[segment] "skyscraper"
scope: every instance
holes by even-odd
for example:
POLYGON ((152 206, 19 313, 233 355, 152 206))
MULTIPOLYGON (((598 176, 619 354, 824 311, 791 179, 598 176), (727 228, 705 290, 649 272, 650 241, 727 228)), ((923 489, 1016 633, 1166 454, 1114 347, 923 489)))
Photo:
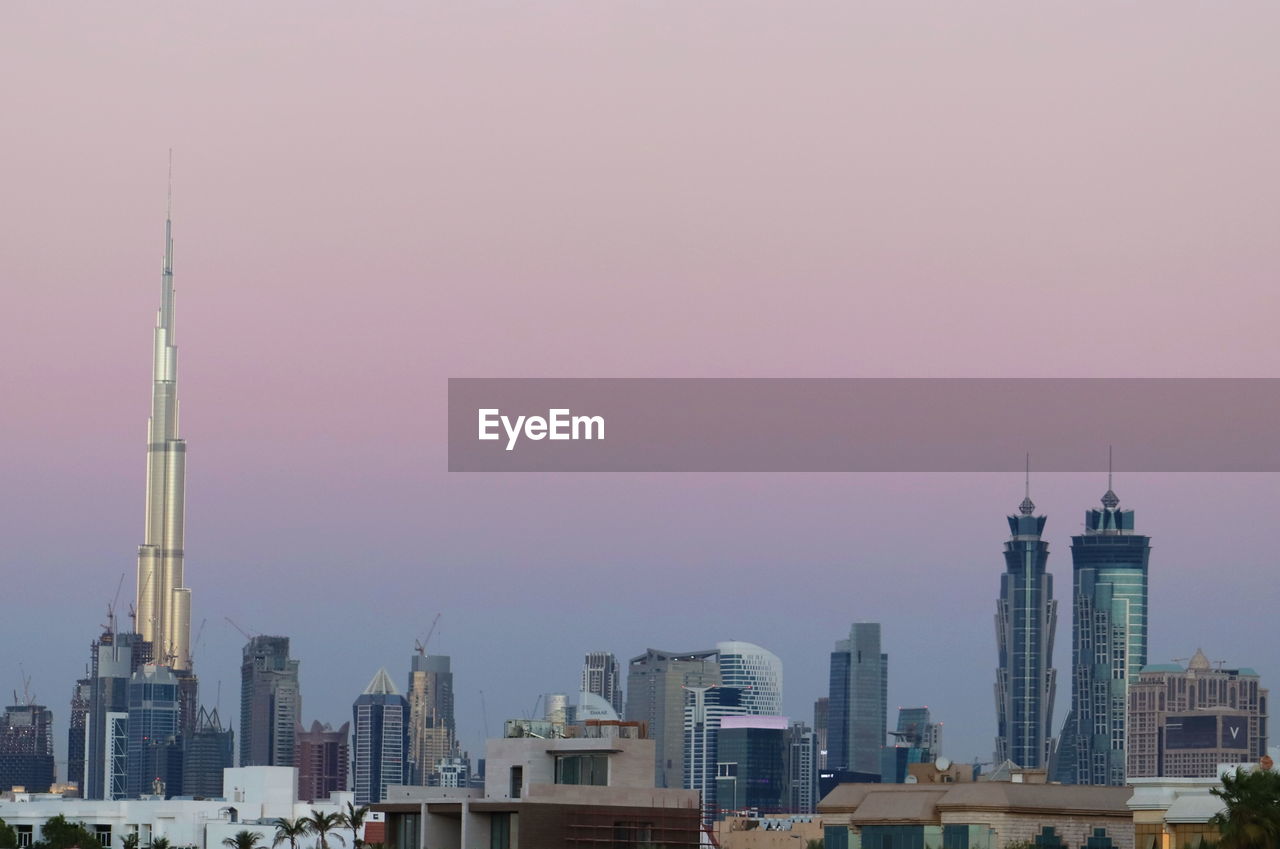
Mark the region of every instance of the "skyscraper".
POLYGON ((708 686, 686 686, 683 735, 683 775, 684 789, 699 790, 704 821, 711 822, 716 818, 718 810, 717 795, 717 779, 719 758, 718 747, 719 731, 724 718, 747 715, 750 711, 744 706, 744 690, 739 687, 712 685, 708 686))
POLYGON ((995 615, 998 656, 995 690, 997 729, 994 761, 999 764, 1009 760, 1026 769, 1046 768, 1052 744, 1052 716, 1056 687, 1056 671, 1051 667, 1057 616, 1052 577, 1046 570, 1049 544, 1041 539, 1047 517, 1034 515, 1035 505, 1029 497, 1029 474, 1027 490, 1017 515, 1008 516, 1011 537, 1004 545, 1005 568, 995 615))
POLYGON ((193 729, 182 736, 182 791, 184 795, 199 798, 219 798, 224 792, 224 777, 223 770, 234 766, 234 734, 230 728, 223 728, 217 708, 212 711, 201 710, 193 729))
POLYGON ((776 716, 782 712, 783 666, 777 655, 755 644, 738 641, 718 642, 716 648, 719 661, 721 685, 731 687, 737 687, 743 690, 743 706, 748 714, 761 716, 776 716))
POLYGON ((1127 777, 1216 777, 1219 763, 1255 762, 1267 754, 1268 691, 1260 686, 1259 674, 1251 668, 1218 668, 1198 649, 1184 667, 1179 663, 1147 665, 1139 674, 1139 680, 1129 687, 1127 777))
POLYGON ((162 795, 167 797, 182 795, 182 756, 180 734, 179 676, 168 666, 146 664, 131 676, 128 687, 127 736, 127 798, 137 798, 143 795, 162 795))
POLYGON ((837 642, 831 655, 828 724, 827 769, 852 771, 879 774, 881 751, 887 739, 888 656, 881 651, 881 624, 864 622, 852 624, 849 638, 837 642))
POLYGON ((135 633, 115 633, 111 625, 91 646, 90 703, 85 717, 86 737, 82 791, 83 798, 104 800, 125 799, 128 795, 127 776, 128 740, 129 686, 133 674, 151 661, 151 645, 135 633))
POLYGON ((731 812, 757 811, 762 814, 777 814, 790 811, 790 801, 788 720, 783 716, 724 716, 717 734, 717 767, 715 779, 717 818, 731 812))
POLYGON ((625 718, 629 721, 647 722, 650 736, 656 743, 655 786, 661 788, 681 788, 685 786, 683 768, 686 687, 713 686, 720 683, 718 656, 715 650, 678 653, 649 649, 644 654, 630 660, 627 685, 625 718))
POLYGON ((289 637, 259 635, 250 638, 243 650, 241 674, 240 766, 295 766, 295 732, 300 720, 299 661, 289 657, 289 637))
POLYGON ((814 732, 816 739, 817 750, 816 757, 816 769, 821 770, 827 769, 828 747, 829 710, 830 700, 829 695, 820 697, 814 702, 814 732))
POLYGON ((387 787, 405 783, 408 776, 408 746, 409 705, 405 697, 399 694, 385 669, 380 669, 363 693, 353 704, 354 749, 353 766, 355 802, 360 805, 377 803, 386 798, 387 787))
POLYGON ((19 786, 32 793, 47 793, 55 780, 54 751, 52 729, 52 713, 45 706, 31 703, 8 706, 0 721, 0 791, 6 791, 19 786))
POLYGON ((329 798, 332 793, 346 791, 349 765, 349 745, 350 723, 344 723, 336 731, 329 725, 314 720, 309 730, 304 730, 300 724, 296 734, 296 762, 298 769, 298 800, 312 803, 329 798))
POLYGON ((1054 779, 1066 783, 1122 786, 1125 782, 1128 689, 1147 662, 1148 620, 1148 567, 1151 538, 1135 533, 1133 510, 1119 510, 1119 500, 1109 483, 1102 501, 1102 508, 1086 511, 1084 534, 1072 537, 1073 584, 1073 672, 1071 705, 1056 758, 1054 779))
POLYGON ((427 786, 439 762, 454 756, 456 733, 454 713, 453 680, 450 657, 443 655, 426 655, 424 650, 412 656, 408 690, 409 714, 409 747, 410 781, 414 784, 427 786))
POLYGON ((77 789, 74 793, 68 790, 64 792, 64 796, 84 796, 85 789, 84 782, 86 749, 87 743, 87 720, 93 692, 93 680, 87 677, 78 680, 74 686, 68 721, 67 774, 65 781, 77 785, 77 789))
POLYGON ((581 690, 604 698, 620 717, 623 712, 623 693, 620 666, 614 654, 610 652, 589 652, 585 657, 581 680, 581 690))
POLYGON ((156 662, 180 671, 190 670, 190 591, 184 583, 185 462, 186 442, 178 436, 177 355, 174 304, 171 203, 166 215, 161 301, 154 333, 152 401, 148 435, 146 505, 144 540, 138 552, 136 627, 144 639, 152 644, 156 662))

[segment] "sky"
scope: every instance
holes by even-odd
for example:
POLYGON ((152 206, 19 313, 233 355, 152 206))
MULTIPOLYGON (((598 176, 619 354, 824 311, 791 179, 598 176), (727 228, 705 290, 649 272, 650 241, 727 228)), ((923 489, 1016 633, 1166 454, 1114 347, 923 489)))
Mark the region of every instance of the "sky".
MULTIPOLYGON (((182 432, 188 441, 187 564, 203 702, 237 718, 240 628, 289 635, 302 665, 303 719, 339 723, 380 666, 404 685, 414 644, 442 613, 429 649, 453 656, 459 735, 472 752, 508 718, 532 714, 540 693, 575 690, 584 652, 700 649, 729 638, 761 643, 785 661, 785 711, 806 720, 825 689, 829 652, 854 621, 881 620, 891 665, 890 706, 928 704, 943 722, 946 754, 989 761, 994 731, 994 609, 1009 514, 1023 496, 1020 474, 448 474, 444 403, 448 377, 1278 376, 1280 173, 1280 6, 1271 3, 531 2, 473 2, 63 6, 17 1, 0 9, 0 293, 0 646, 0 693, 30 686, 54 710, 62 752, 68 700, 119 583, 131 599, 142 527, 151 334, 159 293, 168 150, 174 149, 173 203, 182 432)), ((1206 654, 1275 677, 1280 665, 1274 634, 1276 475, 1126 474, 1120 457, 1115 489, 1151 537, 1151 660, 1206 654)), ((1095 474, 1033 475, 1032 496, 1044 512, 1063 622, 1070 604, 1068 539, 1105 490, 1105 445, 1095 474)), ((1058 628, 1059 724, 1066 715, 1070 629, 1058 628)))

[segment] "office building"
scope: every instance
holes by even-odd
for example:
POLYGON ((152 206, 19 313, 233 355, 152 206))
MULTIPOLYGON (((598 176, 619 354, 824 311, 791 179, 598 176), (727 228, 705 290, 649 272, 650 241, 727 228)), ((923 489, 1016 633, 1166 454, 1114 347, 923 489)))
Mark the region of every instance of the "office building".
POLYGON ((716 647, 720 674, 720 682, 723 686, 740 688, 743 695, 743 707, 751 714, 761 716, 774 716, 782 712, 783 668, 781 660, 773 653, 755 644, 738 641, 719 642, 716 647))
POLYGON ((438 762, 454 756, 456 752, 456 736, 454 712, 453 680, 450 657, 443 655, 426 655, 425 649, 412 656, 407 695, 410 707, 409 744, 410 784, 425 785, 430 783, 438 762))
POLYGON ((170 667, 146 664, 131 676, 128 687, 126 787, 127 798, 136 799, 144 795, 167 797, 182 795, 182 758, 178 677, 170 667))
POLYGON ((1102 500, 1102 508, 1086 511, 1084 534, 1072 536, 1073 585, 1073 667, 1071 705, 1053 766, 1054 779, 1062 783, 1123 786, 1126 774, 1128 690, 1147 663, 1148 637, 1148 570, 1151 538, 1136 533, 1133 510, 1122 510, 1110 484, 1102 500))
POLYGON ((295 766, 295 733, 300 720, 299 661, 289 657, 289 637, 260 635, 251 637, 243 649, 241 675, 240 766, 295 766))
POLYGON ((742 688, 717 685, 686 687, 684 734, 683 770, 685 789, 695 790, 700 793, 704 822, 714 821, 718 811, 717 792, 717 779, 719 758, 718 745, 719 730, 725 718, 750 715, 745 692, 742 688))
POLYGON ((888 656, 881 649, 881 627, 879 623, 862 622, 852 624, 848 639, 838 641, 831 655, 828 718, 827 770, 880 774, 880 753, 887 740, 888 656))
POLYGON ((89 708, 85 716, 86 738, 83 775, 81 785, 83 798, 93 800, 112 800, 128 798, 127 780, 129 687, 132 676, 151 661, 152 647, 136 633, 115 633, 110 626, 91 646, 90 680, 91 687, 89 708))
POLYGON ((296 731, 296 763, 298 770, 298 799, 307 802, 315 802, 331 798, 332 794, 346 792, 350 760, 349 745, 350 723, 344 723, 337 731, 329 725, 314 721, 308 730, 299 725, 296 731))
POLYGON ((813 715, 813 729, 816 737, 817 751, 817 767, 819 771, 827 768, 828 748, 828 729, 830 696, 823 696, 815 700, 813 715))
POLYGON ((884 747, 881 752, 880 783, 903 783, 908 780, 910 764, 931 763, 941 755, 941 724, 932 722, 928 707, 899 707, 896 730, 889 735, 893 738, 893 745, 884 747))
POLYGON ((83 797, 85 789, 84 781, 87 740, 87 722, 93 693, 93 680, 87 677, 77 680, 73 690, 68 721, 67 754, 67 773, 65 778, 68 788, 63 795, 69 797, 83 797), (74 791, 69 788, 74 785, 74 791))
POLYGON ((655 745, 655 786, 659 788, 681 788, 685 786, 684 769, 685 688, 714 686, 720 683, 718 653, 714 650, 679 653, 648 649, 646 653, 630 660, 627 681, 625 718, 629 721, 645 722, 655 745))
POLYGON ((789 723, 784 716, 741 716, 725 716, 721 719, 716 744, 717 754, 715 820, 731 813, 740 814, 751 812, 762 814, 783 813, 788 807, 790 784, 787 767, 788 743, 787 735, 789 723))
POLYGON ((363 693, 353 703, 353 786, 356 803, 362 805, 376 803, 386 798, 387 788, 393 785, 406 785, 409 776, 408 751, 409 704, 406 698, 398 692, 385 669, 380 669, 363 693))
POLYGON ((623 712, 623 690, 620 664, 612 652, 589 652, 585 657, 581 678, 580 690, 600 697, 607 701, 619 717, 623 712))
POLYGON ((1198 649, 1185 667, 1178 663, 1148 665, 1139 673, 1138 681, 1129 687, 1127 778, 1216 778, 1219 764, 1256 762, 1267 755, 1268 690, 1261 688, 1259 674, 1251 668, 1218 668, 1198 649))
POLYGON ((45 706, 31 703, 8 706, 0 720, 0 792, 18 787, 36 793, 48 792, 55 781, 55 771, 52 726, 52 713, 45 706))
POLYGON ((817 765, 818 745, 816 732, 803 722, 793 721, 788 728, 786 740, 786 760, 787 786, 784 810, 793 814, 812 814, 818 799, 818 769, 817 765))
POLYGON ((1047 517, 1034 515, 1036 507, 1030 498, 1028 477, 1027 490, 1017 515, 1007 516, 1011 535, 1004 547, 1005 572, 1001 575, 1001 588, 995 616, 998 662, 995 689, 997 728, 994 763, 1010 761, 1026 769, 1046 768, 1052 745, 1052 717, 1056 688, 1056 672, 1052 665, 1057 615, 1052 576, 1047 572, 1048 544, 1042 538, 1047 517))
POLYGON ((213 711, 200 710, 194 729, 182 735, 182 794, 194 798, 220 798, 223 791, 224 770, 234 766, 234 734, 230 728, 223 727, 216 707, 213 711))

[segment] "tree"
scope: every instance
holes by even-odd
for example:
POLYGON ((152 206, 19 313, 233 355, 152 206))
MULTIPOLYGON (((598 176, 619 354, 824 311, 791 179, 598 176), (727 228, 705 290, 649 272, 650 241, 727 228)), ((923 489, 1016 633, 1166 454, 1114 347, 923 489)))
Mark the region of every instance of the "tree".
POLYGON ((16 849, 17 845, 17 837, 16 830, 12 827, 6 824, 3 819, 0 819, 0 849, 16 849))
POLYGON ((1280 773, 1258 768, 1247 772, 1238 767, 1236 772, 1222 775, 1222 787, 1210 791, 1224 802, 1225 810, 1212 817, 1209 823, 1218 827, 1222 835, 1219 845, 1220 849, 1271 849, 1280 844, 1280 773))
POLYGON ((225 838, 221 843, 230 849, 259 849, 259 843, 262 839, 262 835, 256 832, 247 830, 241 830, 233 836, 225 838))
MULTIPOLYGON (((337 813, 323 813, 313 809, 310 816, 303 819, 307 825, 307 833, 317 836, 319 849, 329 849, 327 838, 330 833, 343 825, 341 815, 337 813)), ((339 835, 332 836, 341 843, 345 843, 344 839, 339 835)))
POLYGON ((139 849, 140 845, 140 835, 135 831, 124 836, 121 840, 123 849, 139 849))
POLYGON ((42 839, 33 844, 33 849, 71 849, 75 847, 82 849, 97 849, 100 845, 99 839, 80 822, 69 822, 64 815, 60 814, 47 820, 42 827, 42 839))
POLYGON ((276 833, 272 844, 273 848, 284 842, 288 842, 290 849, 297 849, 297 841, 309 833, 308 824, 306 818, 299 817, 294 819, 282 818, 277 818, 273 823, 276 829, 276 833))
POLYGON ((169 840, 161 835, 157 837, 154 837, 149 845, 151 849, 171 849, 171 844, 169 840))
POLYGON ((346 810, 341 816, 341 825, 352 830, 353 836, 352 849, 360 849, 361 844, 359 833, 370 810, 368 805, 357 807, 353 802, 346 802, 346 810))

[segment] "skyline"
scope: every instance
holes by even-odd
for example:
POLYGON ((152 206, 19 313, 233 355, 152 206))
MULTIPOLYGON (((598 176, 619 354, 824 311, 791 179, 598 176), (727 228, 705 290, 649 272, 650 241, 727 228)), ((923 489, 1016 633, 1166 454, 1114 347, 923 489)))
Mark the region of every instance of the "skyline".
MULTIPOLYGON (((824 686, 830 646, 855 621, 882 621, 891 667, 889 706, 927 704, 945 725, 948 756, 988 758, 993 735, 991 603, 998 593, 1006 521, 1022 493, 1021 475, 447 475, 444 471, 444 380, 451 376, 1092 376, 1274 376, 1280 369, 1271 323, 1280 301, 1274 286, 1278 121, 1270 43, 1280 12, 1257 5, 1214 16, 1174 4, 1155 24, 1135 10, 1009 12, 1006 21, 937 8, 931 27, 898 10, 853 13, 825 3, 794 19, 750 4, 731 15, 689 10, 685 38, 638 9, 583 9, 581 24, 532 10, 427 10, 370 19, 230 9, 222 23, 181 9, 134 21, 87 9, 77 29, 47 9, 12 7, 0 63, 24 84, 0 97, 15 126, 4 276, 14 282, 0 326, 5 415, 0 433, 0 569, 21 581, 25 605, 0 625, 9 654, 0 684, 12 689, 22 661, 40 700, 54 711, 61 762, 70 692, 121 573, 132 572, 143 496, 138 443, 165 149, 176 148, 183 312, 183 434, 194 441, 188 526, 203 703, 231 717, 242 641, 223 616, 257 632, 288 635, 301 662, 304 720, 341 724, 370 676, 386 665, 403 691, 415 640, 444 611, 432 648, 453 658, 462 745, 476 753, 484 689, 491 732, 546 692, 573 691, 584 651, 611 650, 623 662, 650 647, 681 651, 745 639, 779 654, 786 667, 785 714, 805 720, 824 686), (538 647, 531 663, 485 629, 496 616, 538 647), (950 647, 882 613, 892 609, 955 629, 950 647), (321 623, 356 620, 363 640, 350 646, 321 623), (897 93, 887 98, 864 81, 887 79, 897 93), (468 80, 463 99, 437 80, 468 80), (617 616, 619 587, 633 616, 617 616)), ((1205 651, 1273 678, 1280 664, 1265 618, 1248 609, 1206 621, 1193 601, 1218 594, 1270 598, 1275 551, 1265 520, 1219 530, 1204 517, 1232 505, 1266 518, 1280 508, 1274 475, 1127 475, 1119 447, 1116 486, 1153 540, 1151 661, 1205 651)), ((1033 476, 1033 497, 1050 520, 1048 569, 1065 588, 1071 532, 1104 491, 1104 445, 1096 474, 1033 476)), ((1053 665, 1069 670, 1069 637, 1060 629, 1053 665)), ((1060 678, 1054 733, 1067 713, 1060 678)))

